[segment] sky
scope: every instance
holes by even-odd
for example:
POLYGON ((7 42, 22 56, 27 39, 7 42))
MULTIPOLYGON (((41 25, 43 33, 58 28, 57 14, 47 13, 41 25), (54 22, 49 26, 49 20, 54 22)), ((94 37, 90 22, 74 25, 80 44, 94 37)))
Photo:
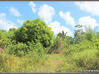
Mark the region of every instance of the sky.
POLYGON ((99 32, 99 2, 97 1, 88 1, 90 2, 84 1, 79 2, 81 1, 0 1, 0 29, 6 30, 7 31, 11 28, 17 28, 22 26, 25 21, 29 19, 32 20, 39 18, 44 21, 45 21, 48 26, 52 28, 52 32, 53 30, 55 35, 56 35, 61 32, 63 31, 68 33, 66 34, 69 36, 73 36, 73 35, 75 28, 74 26, 78 24, 82 25, 84 30, 85 28, 83 27, 87 26, 86 27, 88 26, 92 28, 95 32, 99 32))

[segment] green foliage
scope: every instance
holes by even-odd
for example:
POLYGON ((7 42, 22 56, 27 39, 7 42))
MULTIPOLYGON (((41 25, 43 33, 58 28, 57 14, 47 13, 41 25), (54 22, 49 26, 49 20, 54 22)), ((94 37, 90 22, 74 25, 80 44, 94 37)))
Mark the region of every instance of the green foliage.
POLYGON ((99 39, 99 32, 96 32, 96 38, 99 39))
POLYGON ((86 27, 86 34, 87 40, 92 41, 94 41, 96 39, 95 35, 93 31, 90 27, 86 27))
POLYGON ((12 44, 16 44, 15 36, 14 31, 10 31, 2 33, 1 40, 2 40, 2 44, 1 47, 3 48, 7 48, 8 46, 8 45, 12 44))
POLYGON ((74 61, 68 61, 70 62, 66 61, 64 63, 59 65, 57 70, 55 71, 58 72, 79 72, 83 69, 81 67, 77 67, 77 66, 74 61))
POLYGON ((62 38, 59 36, 57 36, 54 42, 54 49, 57 49, 59 45, 59 40, 60 42, 62 38))
POLYGON ((99 58, 96 56, 97 50, 85 50, 82 52, 76 53, 73 55, 73 59, 74 59, 78 67, 82 67, 87 70, 95 70, 99 69, 99 58), (79 56, 78 57, 78 55, 79 55, 79 56))
POLYGON ((77 72, 83 70, 98 70, 99 68, 99 35, 97 31, 96 35, 91 28, 87 27, 86 26, 85 33, 83 30, 81 25, 76 25, 76 29, 74 33, 74 38, 69 36, 66 36, 66 33, 63 31, 57 35, 55 39, 54 40, 54 35, 50 28, 41 20, 39 19, 35 19, 37 20, 27 20, 21 27, 17 29, 13 28, 6 32, 2 30, 0 30, 0 48, 2 48, 7 52, 4 54, 0 53, 0 72, 77 72), (45 52, 51 52, 54 54, 48 54, 45 52), (48 50, 49 49, 51 50, 48 50))
POLYGON ((54 35, 52 31, 51 32, 51 28, 49 28, 46 24, 46 23, 39 19, 35 19, 37 20, 30 20, 32 21, 28 20, 25 22, 24 23, 22 27, 18 28, 16 32, 15 31, 16 39, 18 42, 22 42, 27 43, 29 40, 31 42, 32 41, 36 42, 34 43, 40 42, 45 48, 48 47, 52 46, 54 38, 54 35))
POLYGON ((70 44, 71 45, 72 45, 74 40, 72 37, 66 36, 64 40, 64 44, 65 48, 68 48, 70 44))
POLYGON ((46 69, 45 62, 45 61, 47 57, 45 56, 41 56, 39 57, 38 53, 34 52, 31 52, 29 53, 23 57, 11 56, 13 55, 5 54, 1 55, 0 53, 0 72, 41 72, 42 71, 43 73, 43 70, 41 70, 44 66, 46 69))
POLYGON ((46 50, 45 49, 40 42, 39 42, 35 44, 34 42, 30 42, 28 43, 29 47, 28 50, 29 48, 29 50, 38 54, 38 56, 43 56, 43 54, 44 54, 46 50))
POLYGON ((52 53, 52 52, 56 53, 60 53, 64 47, 64 38, 63 38, 59 36, 57 36, 54 41, 54 43, 52 47, 48 52, 48 53, 52 53))
POLYGON ((83 27, 81 25, 77 25, 75 26, 76 28, 74 35, 74 43, 78 43, 84 40, 95 41, 96 37, 94 32, 93 31, 90 27, 85 27, 85 33, 83 27))
POLYGON ((5 31, 4 30, 0 30, 0 40, 2 35, 5 31))
POLYGON ((68 47, 65 47, 66 51, 66 54, 71 54, 77 52, 84 51, 82 50, 91 49, 89 50, 93 49, 97 49, 97 45, 96 47, 95 43, 93 43, 87 40, 84 40, 82 41, 78 44, 69 45, 68 47))
POLYGON ((3 54, 0 54, 0 72, 7 72, 11 69, 10 68, 6 66, 8 59, 9 61, 10 56, 7 54, 3 55, 5 54, 1 55, 3 54))
POLYGON ((20 43, 16 44, 15 45, 13 44, 7 45, 9 46, 5 49, 8 50, 8 53, 14 55, 21 56, 27 54, 28 50, 29 50, 27 45, 23 43, 20 43))
MULTIPOLYGON (((73 51, 72 54, 69 52, 68 51, 68 55, 66 52, 65 59, 65 60, 63 64, 60 64, 58 70, 57 68, 57 72, 80 72, 82 70, 98 70, 99 68, 99 53, 98 55, 99 51, 98 49, 91 46, 90 45, 91 48, 86 47, 85 49, 83 46, 82 50, 74 48, 75 51, 71 50, 73 51)), ((79 45, 80 49, 82 46, 80 47, 79 45)))
POLYGON ((63 33, 65 32, 63 30, 62 33, 58 33, 57 37, 58 36, 62 38, 65 38, 67 33, 63 33))
POLYGON ((45 53, 43 52, 46 51, 44 47, 43 47, 41 43, 39 43, 39 42, 35 44, 34 42, 28 42, 28 45, 24 43, 20 42, 22 43, 15 44, 11 44, 6 47, 5 50, 7 50, 8 53, 12 55, 21 56, 23 56, 31 52, 33 52, 34 54, 34 52, 40 55, 38 56, 40 56, 45 53))
POLYGON ((74 33, 74 43, 80 43, 78 42, 82 41, 83 30, 81 25, 76 25, 76 27, 75 25, 76 29, 74 33))
POLYGON ((6 32, 4 30, 0 30, 0 46, 1 48, 3 43, 2 38, 2 34, 6 32))
POLYGON ((46 23, 39 19, 35 19, 37 20, 28 20, 25 22, 24 22, 23 26, 17 29, 13 28, 8 31, 9 32, 4 32, 1 37, 2 40, 0 40, 0 44, 4 50, 5 49, 7 52, 7 53, 19 56, 25 55, 30 51, 35 51, 33 50, 38 49, 39 52, 38 53, 43 50, 45 52, 47 52, 49 48, 53 45, 54 37, 54 35, 50 28, 46 25, 46 23), (34 48, 35 46, 36 44, 36 48, 34 48))

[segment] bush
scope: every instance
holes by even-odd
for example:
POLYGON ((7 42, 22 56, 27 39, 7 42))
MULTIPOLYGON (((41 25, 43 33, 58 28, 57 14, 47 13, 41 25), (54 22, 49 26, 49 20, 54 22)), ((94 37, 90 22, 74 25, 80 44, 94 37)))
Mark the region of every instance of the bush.
POLYGON ((7 51, 8 49, 8 53, 12 55, 22 56, 23 55, 27 54, 29 50, 27 45, 23 43, 17 43, 19 44, 14 44, 16 45, 12 44, 8 45, 6 49, 7 51))
POLYGON ((97 47, 94 43, 87 40, 84 40, 78 44, 67 45, 69 46, 65 47, 66 55, 70 54, 68 55, 70 55, 77 52, 83 51, 87 49, 90 49, 88 50, 93 49, 97 49, 97 47))
POLYGON ((12 45, 16 44, 16 41, 14 37, 15 36, 14 32, 8 31, 10 32, 7 32, 3 33, 1 37, 2 41, 2 48, 7 48, 9 46, 7 45, 14 44, 12 45))
POLYGON ((96 54, 98 51, 95 49, 96 50, 92 49, 86 49, 86 50, 78 52, 72 53, 72 55, 68 55, 64 57, 66 58, 64 62, 64 63, 59 65, 57 71, 58 72, 80 72, 82 70, 99 70, 99 59, 97 55, 96 54))
POLYGON ((7 52, 12 55, 21 56, 23 56, 29 53, 29 52, 33 52, 34 54, 34 52, 38 54, 39 54, 40 57, 43 53, 44 55, 45 49, 41 43, 39 42, 35 44, 34 42, 28 42, 28 44, 22 43, 14 44, 16 45, 12 44, 8 45, 9 46, 5 49, 9 51, 7 52))
POLYGON ((31 54, 33 53, 36 53, 38 55, 38 57, 40 57, 43 56, 43 54, 45 54, 46 51, 45 51, 45 49, 42 44, 39 42, 38 43, 34 43, 33 41, 32 42, 28 42, 28 45, 29 45, 29 50, 31 54), (31 52, 33 52, 31 53, 31 52))
POLYGON ((43 47, 43 45, 39 42, 35 43, 32 41, 33 42, 28 42, 27 44, 20 42, 22 43, 17 43, 16 45, 16 42, 12 41, 13 42, 9 42, 7 43, 6 41, 7 45, 6 43, 4 48, 6 51, 6 53, 13 55, 19 56, 23 56, 29 53, 30 52, 35 52, 39 54, 40 56, 44 53, 46 53, 48 49, 43 47), (9 43, 11 44, 8 44, 9 43))
POLYGON ((98 70, 99 68, 99 58, 96 56, 97 50, 84 50, 84 51, 79 53, 75 53, 72 58, 76 63, 76 64, 78 67, 82 67, 86 70, 98 70))

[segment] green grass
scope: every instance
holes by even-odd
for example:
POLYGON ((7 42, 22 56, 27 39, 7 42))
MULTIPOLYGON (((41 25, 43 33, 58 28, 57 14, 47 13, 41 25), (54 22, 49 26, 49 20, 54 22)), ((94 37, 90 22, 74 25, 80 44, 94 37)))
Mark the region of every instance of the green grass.
POLYGON ((58 66, 59 65, 63 63, 64 61, 64 56, 59 54, 49 54, 51 55, 46 55, 46 57, 44 58, 39 59, 39 60, 37 63, 34 58, 30 57, 30 58, 25 57, 21 57, 11 56, 9 54, 9 58, 8 55, 4 55, 0 56, 3 58, 1 58, 0 59, 2 59, 2 64, 3 62, 2 70, 0 67, 0 72, 55 72, 58 66))
POLYGON ((64 52, 62 50, 62 53, 56 54, 55 53, 49 54, 44 54, 43 52, 42 56, 41 56, 35 52, 34 53, 32 52, 28 54, 25 56, 23 56, 21 57, 8 54, 0 54, 0 72, 78 72, 82 70, 94 70, 99 69, 99 57, 98 52, 99 54, 98 50, 99 51, 97 48, 86 48, 88 49, 81 47, 80 48, 74 47, 75 48, 71 47, 71 49, 64 49, 63 48, 64 52), (83 48, 83 50, 80 49, 83 48), (66 51, 71 51, 69 52, 66 51), (71 52, 73 53, 70 53, 71 52))

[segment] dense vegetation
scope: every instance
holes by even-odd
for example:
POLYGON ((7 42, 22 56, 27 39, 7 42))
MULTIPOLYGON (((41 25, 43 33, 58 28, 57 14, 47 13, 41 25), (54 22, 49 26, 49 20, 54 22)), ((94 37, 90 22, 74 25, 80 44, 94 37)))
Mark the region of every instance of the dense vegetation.
POLYGON ((27 21, 23 23, 22 27, 21 27, 17 29, 13 28, 11 29, 7 32, 3 30, 0 30, 0 48, 1 48, 5 51, 4 55, 0 50, 0 72, 77 72, 83 70, 99 70, 99 32, 94 33, 92 29, 90 27, 86 27, 84 31, 81 25, 76 25, 75 28, 74 37, 72 37, 65 35, 68 33, 64 33, 64 31, 62 31, 62 33, 57 34, 56 38, 55 36, 54 38, 54 33, 51 29, 51 28, 47 26, 47 24, 43 21, 39 19, 34 19, 36 20, 27 20, 27 21))

